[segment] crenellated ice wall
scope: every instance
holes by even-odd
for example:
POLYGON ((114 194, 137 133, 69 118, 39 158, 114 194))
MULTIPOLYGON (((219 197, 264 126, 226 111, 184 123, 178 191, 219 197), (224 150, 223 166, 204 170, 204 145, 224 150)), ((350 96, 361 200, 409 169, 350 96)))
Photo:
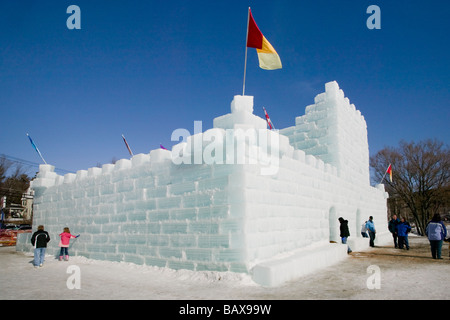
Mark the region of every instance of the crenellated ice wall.
MULTIPOLYGON (((33 229, 42 223, 53 239, 49 244, 48 253, 58 255, 58 235, 66 225, 76 234, 82 235, 71 244, 70 253, 95 259, 130 262, 178 269, 227 271, 251 273, 256 282, 270 287, 346 258, 346 246, 339 244, 339 224, 337 219, 341 216, 348 220, 351 234, 349 243, 354 250, 367 247, 368 241, 360 237, 360 225, 372 215, 379 232, 376 238, 383 240, 387 232, 386 194, 382 185, 375 188, 370 186, 366 124, 363 117, 348 100, 335 82, 326 83, 326 92, 315 97, 315 104, 307 107, 305 115, 297 118, 295 126, 277 132, 268 130, 265 120, 253 114, 253 96, 235 96, 231 104, 231 113, 214 119, 214 128, 191 136, 173 147, 171 151, 159 149, 97 168, 91 168, 62 176, 57 175, 52 165, 42 165, 32 187, 35 192, 33 229)), ((17 250, 30 250, 29 237, 19 238, 17 250)))
POLYGON ((355 184, 365 186, 370 185, 369 160, 369 151, 367 135, 367 126, 364 118, 344 94, 335 81, 325 84, 325 92, 318 95, 314 98, 315 103, 306 107, 305 115, 295 118, 295 126, 280 130, 281 134, 289 137, 290 143, 297 149, 304 150, 306 154, 314 156, 336 167, 340 177, 355 184))

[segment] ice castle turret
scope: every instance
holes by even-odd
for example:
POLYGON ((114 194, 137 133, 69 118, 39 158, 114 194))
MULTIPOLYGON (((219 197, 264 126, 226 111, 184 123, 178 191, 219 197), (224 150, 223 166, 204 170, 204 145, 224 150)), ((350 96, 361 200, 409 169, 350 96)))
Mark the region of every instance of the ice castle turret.
POLYGON ((367 126, 364 118, 351 102, 344 96, 344 92, 340 89, 336 81, 325 84, 325 92, 318 95, 314 98, 315 103, 306 107, 305 115, 295 118, 295 126, 280 130, 281 134, 288 136, 291 144, 297 149, 304 150, 306 154, 312 155, 337 168, 339 176, 356 184, 369 185, 370 181, 369 164, 369 150, 367 136, 367 126))

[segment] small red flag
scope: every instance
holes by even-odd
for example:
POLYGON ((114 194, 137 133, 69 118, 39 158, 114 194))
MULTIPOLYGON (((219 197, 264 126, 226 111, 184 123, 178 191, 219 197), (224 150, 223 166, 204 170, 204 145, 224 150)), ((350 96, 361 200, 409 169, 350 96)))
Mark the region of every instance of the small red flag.
POLYGON ((389 166, 386 172, 390 175, 390 181, 392 182, 393 181, 392 178, 392 167, 390 163, 389 166))
POLYGON ((270 129, 272 129, 270 130, 274 129, 274 127, 267 112, 265 108, 263 106, 264 114, 265 112, 265 117, 270 129))

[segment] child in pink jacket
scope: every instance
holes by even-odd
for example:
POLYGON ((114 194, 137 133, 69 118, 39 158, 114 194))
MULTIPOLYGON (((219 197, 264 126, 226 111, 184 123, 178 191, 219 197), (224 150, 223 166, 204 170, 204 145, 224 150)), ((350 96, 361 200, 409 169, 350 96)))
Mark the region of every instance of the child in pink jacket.
POLYGON ((67 262, 69 258, 68 249, 70 243, 70 239, 73 238, 78 238, 79 236, 80 235, 75 236, 71 234, 69 228, 67 227, 65 227, 63 233, 60 234, 61 240, 59 244, 60 248, 61 246, 60 252, 59 261, 62 261, 64 256, 65 256, 65 259, 67 262))

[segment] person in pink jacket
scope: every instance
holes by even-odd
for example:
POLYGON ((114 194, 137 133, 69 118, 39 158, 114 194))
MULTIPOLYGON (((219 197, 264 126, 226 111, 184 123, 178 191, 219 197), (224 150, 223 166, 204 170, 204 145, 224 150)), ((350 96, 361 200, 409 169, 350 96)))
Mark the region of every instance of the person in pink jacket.
POLYGON ((64 256, 64 258, 67 262, 69 258, 68 249, 70 243, 70 239, 73 238, 78 238, 79 236, 80 235, 75 236, 70 233, 70 229, 67 227, 65 227, 63 233, 60 234, 61 239, 59 244, 60 248, 60 252, 59 261, 62 261, 64 256))

